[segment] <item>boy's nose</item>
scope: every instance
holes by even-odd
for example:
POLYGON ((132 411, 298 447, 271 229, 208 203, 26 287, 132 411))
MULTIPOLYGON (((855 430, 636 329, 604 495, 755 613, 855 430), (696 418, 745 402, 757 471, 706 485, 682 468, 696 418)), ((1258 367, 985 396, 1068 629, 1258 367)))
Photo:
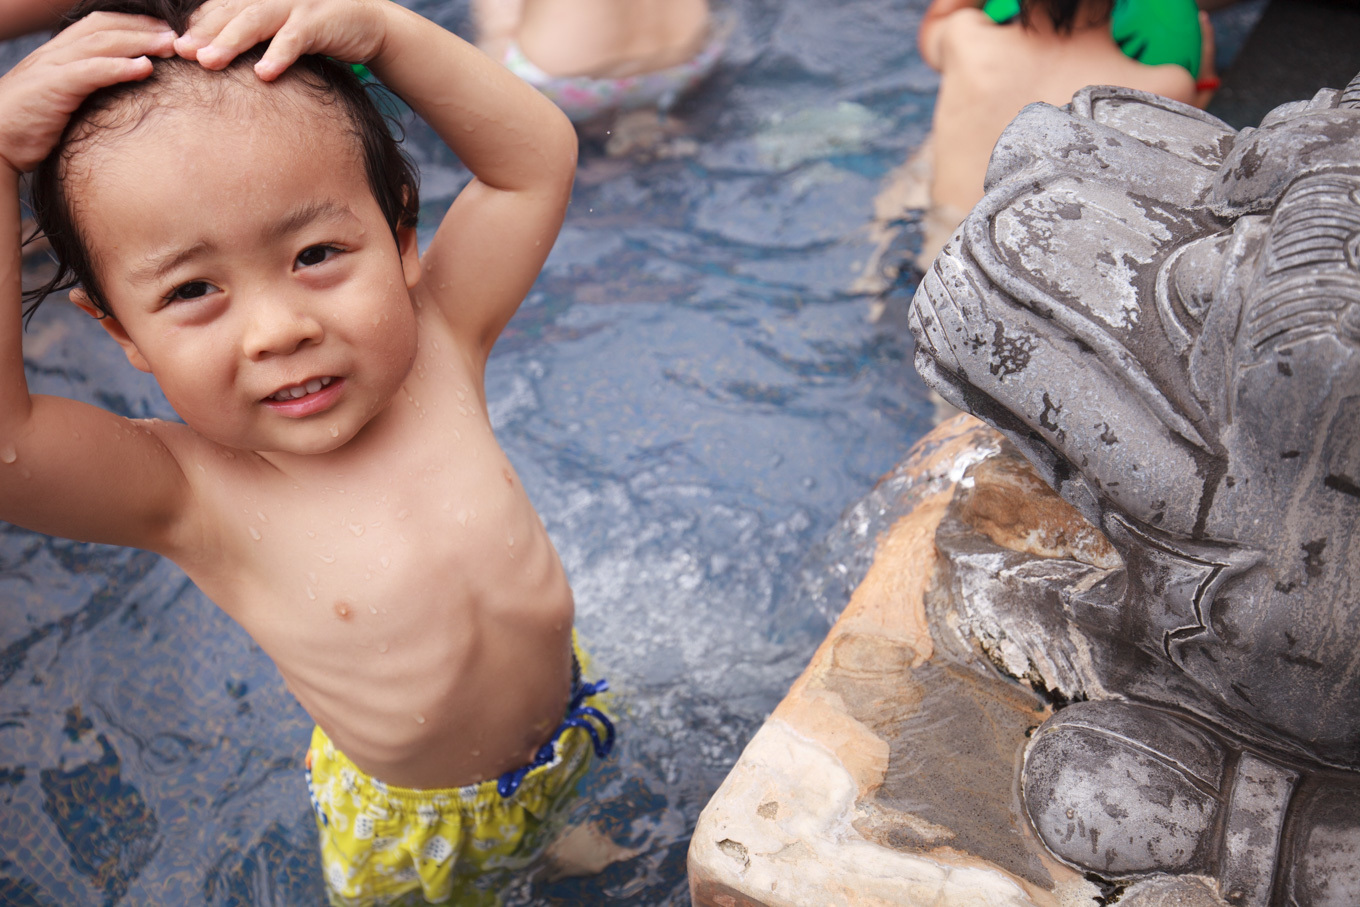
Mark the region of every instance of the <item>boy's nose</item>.
POLYGON ((287 355, 306 345, 320 342, 324 333, 321 323, 308 313, 286 304, 265 301, 253 307, 243 338, 243 351, 249 359, 256 360, 279 355, 287 355))

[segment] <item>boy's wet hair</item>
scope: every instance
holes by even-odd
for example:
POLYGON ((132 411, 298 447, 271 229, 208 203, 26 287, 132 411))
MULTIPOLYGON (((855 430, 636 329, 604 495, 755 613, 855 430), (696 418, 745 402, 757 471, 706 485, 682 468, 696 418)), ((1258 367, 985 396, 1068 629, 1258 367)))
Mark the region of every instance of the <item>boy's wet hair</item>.
POLYGON ((1023 25, 1029 26, 1033 15, 1037 12, 1041 13, 1052 22, 1055 31, 1061 34, 1068 34, 1079 24, 1084 25, 1089 23, 1077 23, 1077 16, 1085 6, 1088 10, 1093 22, 1108 20, 1113 8, 1114 0, 1020 0, 1020 20, 1023 25))
MULTIPOLYGON (((238 56, 225 70, 212 74, 195 62, 175 57, 153 60, 153 73, 144 80, 116 84, 92 93, 73 114, 57 146, 35 169, 31 184, 31 205, 40 235, 46 235, 57 263, 57 273, 46 283, 23 294, 28 318, 50 293, 81 286, 96 309, 105 315, 113 315, 99 284, 89 248, 82 238, 67 191, 65 172, 72 145, 80 145, 99 129, 96 119, 125 104, 133 109, 132 116, 117 126, 134 126, 153 109, 150 103, 137 107, 137 95, 151 95, 177 72, 197 77, 256 78, 249 68, 263 56, 264 43, 238 56)), ((417 173, 389 128, 389 121, 350 66, 319 56, 307 54, 294 63, 282 78, 292 78, 302 91, 325 105, 335 105, 353 130, 369 184, 395 239, 398 229, 416 226, 419 206, 417 173)), ((205 0, 83 0, 68 13, 58 31, 88 15, 100 11, 150 16, 167 22, 175 32, 182 35, 192 14, 205 0)))

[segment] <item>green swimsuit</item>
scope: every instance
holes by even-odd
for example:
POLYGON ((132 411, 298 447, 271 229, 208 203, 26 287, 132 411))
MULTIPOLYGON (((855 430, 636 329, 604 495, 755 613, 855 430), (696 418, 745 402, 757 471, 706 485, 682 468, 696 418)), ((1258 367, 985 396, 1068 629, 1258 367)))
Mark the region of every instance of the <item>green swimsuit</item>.
MULTIPOLYGON (((1198 80, 1201 62, 1202 40, 1198 10, 1194 0, 1115 0, 1111 18, 1112 37, 1124 53, 1131 58, 1149 65, 1178 64, 1198 80)), ((1019 18, 1020 0, 988 0, 982 10, 997 24, 1006 24, 1019 18)))

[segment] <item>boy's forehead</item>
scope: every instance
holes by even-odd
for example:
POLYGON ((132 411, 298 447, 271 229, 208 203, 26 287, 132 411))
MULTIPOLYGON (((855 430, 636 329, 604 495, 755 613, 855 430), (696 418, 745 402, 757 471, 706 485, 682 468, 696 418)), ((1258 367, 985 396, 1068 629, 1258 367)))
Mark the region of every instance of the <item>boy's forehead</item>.
POLYGON ((342 106, 335 99, 323 99, 318 89, 304 83, 301 77, 289 72, 269 84, 259 79, 249 67, 239 66, 220 72, 207 71, 196 63, 177 59, 159 62, 155 79, 146 85, 144 91, 133 91, 119 98, 105 111, 90 118, 85 134, 94 139, 101 132, 112 133, 105 136, 115 141, 119 132, 135 133, 141 127, 153 126, 157 120, 174 119, 176 129, 188 129, 189 134, 223 123, 254 131, 286 131, 294 143, 323 133, 330 142, 354 131, 348 128, 342 106))

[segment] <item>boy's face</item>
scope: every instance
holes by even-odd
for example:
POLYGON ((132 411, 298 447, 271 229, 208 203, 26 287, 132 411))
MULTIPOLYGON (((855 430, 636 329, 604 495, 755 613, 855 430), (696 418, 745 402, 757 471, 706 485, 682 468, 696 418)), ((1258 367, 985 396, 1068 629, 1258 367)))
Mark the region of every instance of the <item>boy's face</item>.
POLYGON ((334 108, 323 108, 295 86, 229 86, 242 97, 211 111, 195 104, 157 109, 135 130, 107 132, 79 150, 66 174, 74 213, 115 318, 101 321, 137 368, 153 373, 170 403, 189 426, 208 439, 234 448, 307 454, 333 450, 350 440, 395 397, 416 358, 417 331, 410 293, 420 275, 413 229, 404 231, 398 246, 371 192, 351 129, 334 108))

